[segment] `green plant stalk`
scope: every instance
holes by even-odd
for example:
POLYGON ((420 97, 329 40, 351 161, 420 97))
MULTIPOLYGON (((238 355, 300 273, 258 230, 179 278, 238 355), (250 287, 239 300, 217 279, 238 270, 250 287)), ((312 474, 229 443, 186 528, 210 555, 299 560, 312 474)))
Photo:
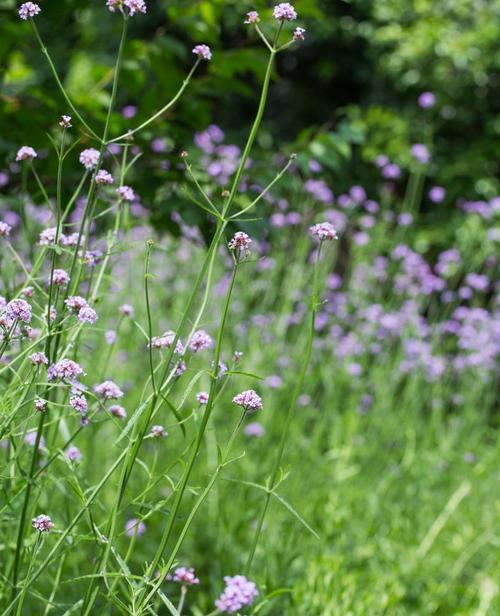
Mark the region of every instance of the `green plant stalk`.
POLYGON ((313 288, 310 319, 310 325, 303 357, 302 365, 297 379, 286 415, 276 458, 272 472, 263 507, 259 517, 250 551, 245 568, 245 575, 249 575, 269 505, 272 494, 276 484, 288 436, 289 429, 291 424, 299 395, 301 394, 304 381, 311 357, 314 337, 316 316, 319 306, 318 270, 319 271, 322 243, 320 243, 317 251, 313 277, 313 288))
MULTIPOLYGON (((216 249, 227 225, 225 217, 229 211, 236 195, 239 183, 263 117, 275 56, 275 51, 271 51, 263 86, 256 118, 253 125, 234 180, 231 192, 223 211, 223 220, 218 221, 217 229, 190 298, 168 356, 165 362, 166 368, 159 388, 161 392, 168 372, 169 363, 173 355, 178 338, 189 317, 189 313, 196 297, 213 254, 216 249)), ((105 549, 104 554, 98 565, 99 570, 104 570, 110 553, 110 546, 113 540, 116 528, 116 517, 131 473, 143 439, 147 431, 151 417, 154 413, 160 396, 153 394, 148 412, 142 425, 139 435, 134 438, 127 448, 128 454, 123 470, 115 506, 111 515, 106 534, 109 542, 105 549)), ((94 578, 90 584, 84 600, 81 613, 85 616, 89 614, 97 598, 98 588, 94 590, 95 582, 94 578)), ((199 449, 210 413, 213 399, 213 391, 211 391, 200 430, 195 448, 199 449)), ((176 493, 176 501, 174 505, 178 508, 194 463, 194 457, 191 463, 191 469, 182 478, 180 497, 177 503, 178 493, 176 493)), ((165 532, 167 542, 174 523, 175 514, 170 516, 168 525, 165 532)), ((218 370, 218 359, 213 369, 218 370)), ((194 449, 193 453, 196 458, 196 453, 194 449)), ((211 390, 214 384, 212 380, 211 390)))
POLYGON ((171 108, 180 98, 189 84, 194 73, 200 62, 198 58, 184 81, 181 87, 173 98, 165 106, 136 128, 106 142, 107 145, 129 138, 147 126, 158 118, 171 108))
MULTIPOLYGON (((235 439, 244 420, 246 415, 246 410, 244 410, 241 415, 236 426, 232 432, 223 455, 211 477, 209 482, 200 495, 190 512, 185 522, 173 549, 169 556, 168 560, 163 568, 165 572, 169 571, 172 565, 197 512, 210 492, 220 473, 229 462, 229 458, 235 439)), ((155 582, 152 588, 144 600, 144 604, 147 604, 153 597, 163 582, 163 578, 161 575, 156 583, 155 582)))
POLYGON ((48 62, 56 82, 63 96, 74 114, 82 124, 94 138, 100 141, 99 137, 82 117, 72 102, 67 93, 60 79, 54 64, 47 49, 42 40, 39 32, 34 20, 30 18, 30 23, 40 46, 42 52, 45 56, 48 62))
MULTIPOLYGON (((171 535, 176 519, 177 514, 189 479, 191 474, 202 443, 206 427, 214 405, 214 399, 216 394, 219 366, 223 337, 238 268, 238 261, 236 261, 232 273, 230 283, 225 300, 214 353, 214 364, 209 393, 209 398, 199 427, 197 436, 184 472, 179 484, 175 490, 175 496, 160 543, 154 558, 148 569, 147 576, 151 578, 163 555, 171 535)), ((139 595, 138 604, 139 608, 143 605, 143 601, 139 595)))
POLYGON ((222 215, 224 219, 229 216, 230 210, 236 196, 242 175, 259 129, 264 114, 274 62, 275 60, 276 52, 273 48, 270 53, 261 93, 257 114, 255 119, 238 168, 231 188, 230 194, 223 209, 222 215))
MULTIPOLYGON (((115 503, 109 517, 109 521, 105 531, 108 542, 105 547, 103 555, 95 569, 97 573, 104 572, 111 552, 111 547, 116 531, 116 520, 118 513, 132 469, 149 426, 150 420, 161 397, 153 393, 150 399, 148 411, 137 433, 130 441, 128 446, 125 450, 126 458, 121 475, 115 503)), ((190 313, 210 263, 224 231, 226 224, 221 222, 217 228, 193 288, 177 331, 176 337, 173 342, 165 361, 166 366, 159 390, 162 390, 164 380, 168 374, 169 364, 173 356, 176 344, 181 332, 188 321, 190 313)), ((90 614, 99 591, 98 579, 92 578, 82 605, 82 615, 90 614)))
MULTIPOLYGON (((120 455, 104 476, 98 485, 94 489, 80 510, 64 530, 55 544, 39 567, 31 577, 25 584, 26 590, 30 587, 46 569, 61 546, 65 542, 67 537, 88 509, 116 469, 120 464, 125 454, 125 450, 120 455)), ((19 592, 2 614, 2 616, 8 616, 20 598, 22 592, 19 592)))
MULTIPOLYGON (((36 438, 33 447, 33 452, 29 475, 27 481, 27 488, 19 522, 12 578, 12 591, 14 596, 16 589, 18 579, 19 567, 23 550, 24 534, 26 520, 32 488, 33 477, 38 460, 39 448, 43 433, 45 418, 45 413, 41 411, 37 431, 36 438)), ((62 191, 62 171, 65 131, 63 128, 61 140, 61 148, 58 154, 57 189, 56 198, 57 215, 55 243, 57 246, 61 231, 61 213, 62 191)), ((52 257, 47 312, 47 335, 45 349, 45 353, 48 358, 50 357, 51 336, 51 320, 50 316, 53 288, 53 279, 57 254, 54 249, 52 257)))

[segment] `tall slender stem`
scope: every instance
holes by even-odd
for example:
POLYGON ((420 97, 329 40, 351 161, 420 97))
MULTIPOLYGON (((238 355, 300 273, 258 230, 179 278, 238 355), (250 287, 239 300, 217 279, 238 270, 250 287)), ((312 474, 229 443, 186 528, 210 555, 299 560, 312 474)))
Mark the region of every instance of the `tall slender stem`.
POLYGON ((266 495, 264 504, 259 517, 249 555, 246 563, 245 574, 249 574, 263 527, 272 494, 276 484, 280 467, 288 436, 290 426, 298 398, 301 393, 305 377, 309 364, 312 352, 313 341, 314 337, 316 316, 319 305, 318 273, 319 269, 322 244, 321 242, 317 251, 313 276, 313 286, 310 319, 310 325, 303 357, 302 365, 294 388, 281 433, 281 436, 276 457, 266 495))

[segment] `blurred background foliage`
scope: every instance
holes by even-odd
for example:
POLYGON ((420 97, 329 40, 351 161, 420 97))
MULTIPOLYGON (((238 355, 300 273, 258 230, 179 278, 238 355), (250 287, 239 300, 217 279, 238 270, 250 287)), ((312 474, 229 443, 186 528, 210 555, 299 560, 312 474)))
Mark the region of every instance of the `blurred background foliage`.
MULTIPOLYGON (((378 175, 372 163, 382 153, 405 169, 411 165, 410 144, 423 141, 433 150, 433 160, 426 172, 433 182, 447 187, 447 201, 440 209, 442 221, 447 222, 457 199, 492 198, 500 193, 498 160, 495 155, 500 131, 500 41, 499 36, 500 0, 296 0, 300 26, 307 27, 307 40, 280 57, 264 126, 258 140, 259 159, 267 164, 274 153, 298 151, 303 165, 311 158, 319 160, 330 174, 328 182, 336 194, 354 183, 366 185, 378 175), (422 111, 416 101, 422 91, 433 91, 438 98, 434 109, 422 111)), ((172 111, 142 134, 137 141, 143 152, 142 173, 134 186, 161 223, 166 210, 182 210, 185 200, 170 187, 180 178, 178 153, 183 149, 193 150, 193 134, 216 122, 226 133, 228 142, 241 145, 253 116, 266 61, 266 50, 252 31, 242 24, 245 12, 255 8, 268 17, 273 3, 257 0, 161 0, 148 3, 148 14, 131 19, 130 34, 112 131, 115 136, 144 120, 173 96, 192 64, 192 43, 206 42, 213 48, 214 60, 201 66, 187 94, 172 111), (139 107, 133 120, 124 118, 121 111, 127 104, 139 107), (152 152, 151 143, 153 139, 164 138, 162 152, 152 152)), ((53 130, 60 115, 68 112, 28 24, 19 21, 14 0, 0 0, 0 170, 15 172, 12 156, 21 144, 47 149, 46 132, 53 130)), ((103 125, 120 29, 120 17, 107 12, 104 0, 41 0, 43 17, 36 21, 71 96, 95 128, 103 125)), ((55 161, 47 158, 45 172, 52 173, 55 161)), ((11 191, 15 175, 4 189, 11 191)), ((75 158, 73 173, 80 173, 75 158)))

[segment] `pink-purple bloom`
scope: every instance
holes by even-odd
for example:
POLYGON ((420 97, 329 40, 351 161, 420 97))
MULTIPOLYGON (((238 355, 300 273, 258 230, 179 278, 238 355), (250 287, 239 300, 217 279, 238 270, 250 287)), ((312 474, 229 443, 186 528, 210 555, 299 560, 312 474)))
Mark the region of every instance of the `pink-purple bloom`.
POLYGON ((146 14, 147 10, 147 6, 145 0, 107 0, 107 6, 110 11, 114 12, 118 9, 123 6, 127 8, 130 16, 134 16, 136 12, 146 14))
POLYGON ((293 36, 293 40, 298 41, 304 41, 305 39, 305 34, 306 30, 304 28, 298 27, 294 30, 293 36))
POLYGON ((259 410, 263 408, 262 399, 254 390, 250 389, 251 390, 246 390, 236 395, 233 399, 233 403, 239 406, 241 406, 247 411, 255 411, 259 410))
POLYGON ((77 315, 77 319, 82 323, 94 324, 98 320, 98 315, 94 309, 87 305, 87 306, 82 307, 79 311, 77 315))
POLYGON ((241 250, 239 251, 247 250, 252 242, 249 236, 245 232, 237 231, 227 246, 232 250, 241 250))
POLYGON ((193 54, 197 55, 199 59, 202 59, 208 61, 212 59, 212 53, 209 46, 208 46, 204 44, 199 44, 194 47, 192 51, 193 54))
POLYGON ((211 348, 213 344, 212 338, 210 336, 206 331, 202 330, 197 330, 193 335, 189 343, 189 349, 194 352, 211 348))
POLYGON ((338 236, 336 231, 332 224, 327 222, 323 222, 311 226, 309 230, 312 237, 320 241, 326 241, 337 240, 338 236))
POLYGON ((130 202, 135 201, 136 197, 135 193, 131 187, 125 185, 118 188, 117 192, 121 199, 125 201, 130 202))
POLYGON ((243 24, 249 25, 258 23, 260 20, 259 14, 257 11, 253 10, 254 11, 249 11, 246 15, 246 19, 243 24))
POLYGON ((216 607, 222 612, 230 613, 234 613, 251 604, 258 595, 256 584, 242 575, 225 576, 224 579, 226 585, 224 591, 221 595, 215 602, 216 607))
POLYGON ((201 391, 196 394, 196 399, 199 404, 205 405, 207 404, 209 400, 209 396, 208 392, 202 391, 201 391))
POLYGON ((422 164, 426 164, 430 162, 431 158, 430 152, 425 144, 417 143, 411 146, 411 151, 412 155, 416 161, 422 164))
POLYGON ((16 157, 16 161, 32 160, 37 157, 37 152, 30 146, 22 146, 18 151, 16 157))
POLYGON ((140 537, 143 535, 146 530, 146 525, 141 521, 136 518, 132 518, 127 521, 125 525, 125 529, 126 535, 130 538, 135 537, 133 536, 140 537))
POLYGON ((123 420, 126 419, 127 415, 126 411, 124 407, 119 405, 113 405, 109 407, 109 412, 114 416, 119 419, 123 420))
POLYGON ((265 434, 265 428, 258 422, 253 422, 244 427, 244 433, 248 436, 259 438, 265 434))
POLYGON ((78 447, 74 446, 70 446, 66 451, 65 453, 65 457, 70 461, 79 462, 82 458, 82 454, 78 447))
POLYGON ((18 12, 19 16, 22 20, 26 20, 33 17, 37 15, 41 12, 41 8, 38 4, 31 2, 24 2, 20 7, 18 12))
POLYGON ((114 183, 114 179, 113 176, 107 171, 102 169, 97 172, 97 173, 94 178, 94 180, 97 184, 104 185, 110 185, 114 183))
POLYGON ((60 380, 65 380, 71 382, 77 379, 79 376, 84 374, 84 372, 80 365, 71 359, 64 358, 49 367, 47 373, 47 377, 49 381, 60 380))
POLYGON ((3 221, 0 221, 0 237, 9 237, 12 229, 11 225, 3 221))
POLYGON ((434 203, 440 203, 445 199, 446 195, 446 191, 444 187, 440 186, 433 186, 429 191, 428 195, 430 200, 434 203))
POLYGON ((44 352, 35 352, 30 357, 32 365, 48 365, 48 359, 44 352))
POLYGON ((19 299, 14 299, 8 303, 5 309, 6 317, 12 322, 16 320, 21 321, 25 323, 30 323, 32 316, 32 311, 31 307, 25 300, 19 299))
POLYGON ((163 438, 169 435, 168 434, 168 433, 162 425, 153 425, 150 432, 150 436, 154 438, 163 438))
MULTIPOLYGON (((70 276, 65 270, 61 269, 54 269, 52 277, 52 281, 56 286, 63 287, 67 286, 70 280, 70 276)), ((49 276, 48 283, 50 285, 51 280, 49 276)))
POLYGON ((283 2, 278 4, 274 9, 273 14, 274 18, 281 21, 294 21, 297 17, 297 13, 295 9, 291 4, 287 2, 283 2))
POLYGON ((99 161, 100 155, 99 151, 93 148, 89 148, 84 150, 80 153, 79 160, 82 165, 88 170, 94 169, 97 165, 99 161))
POLYGON ((421 108, 425 109, 434 107, 436 103, 436 97, 431 91, 427 91, 420 94, 418 98, 418 103, 421 108))
POLYGON ((42 533, 49 533, 54 526, 54 524, 49 516, 44 514, 41 514, 32 519, 32 528, 42 533))
POLYGON ((124 396, 123 392, 116 383, 110 380, 107 380, 93 387, 94 391, 99 397, 106 399, 119 399, 124 396))
POLYGON ((196 585, 200 584, 200 580, 196 577, 194 568, 179 567, 174 571, 173 575, 168 575, 166 579, 177 582, 187 586, 196 585))

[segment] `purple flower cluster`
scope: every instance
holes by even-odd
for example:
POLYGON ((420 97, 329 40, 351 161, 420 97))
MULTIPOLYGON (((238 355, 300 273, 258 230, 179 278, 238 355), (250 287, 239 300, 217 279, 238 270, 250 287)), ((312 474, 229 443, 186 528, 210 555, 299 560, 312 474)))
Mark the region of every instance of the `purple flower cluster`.
POLYGON ((199 330, 194 333, 189 342, 189 348, 192 352, 196 352, 212 348, 213 344, 213 340, 207 332, 203 330, 199 330))
POLYGON ((262 399, 254 390, 250 389, 251 390, 246 390, 236 395, 233 399, 233 403, 239 406, 241 406, 247 411, 255 411, 259 410, 263 408, 262 399))
POLYGON ((110 380, 107 380, 93 387, 94 391, 96 395, 102 398, 107 400, 112 399, 119 399, 124 396, 123 392, 116 383, 110 380))
POLYGON ((297 13, 294 7, 288 2, 283 2, 285 3, 280 3, 274 8, 273 13, 274 18, 280 21, 292 21, 297 19, 297 13))
POLYGON ((72 360, 64 358, 49 367, 47 373, 47 377, 49 381, 63 381, 74 382, 79 376, 85 373, 79 364, 72 360))
POLYGON ((51 529, 55 526, 50 517, 44 514, 41 514, 36 517, 32 519, 32 528, 42 533, 49 533, 51 529))
POLYGON ((196 577, 194 568, 179 567, 174 571, 173 575, 167 575, 167 579, 173 581, 180 583, 187 586, 198 585, 201 581, 196 577))
POLYGON ((20 6, 19 11, 19 17, 23 20, 34 17, 40 13, 41 9, 39 5, 35 3, 31 2, 25 2, 20 6))
POLYGON ((197 45, 193 48, 192 53, 198 56, 198 58, 204 60, 208 61, 212 59, 212 53, 210 47, 204 44, 201 44, 197 45))
POLYGON ((226 585, 224 591, 219 598, 215 601, 215 605, 221 612, 234 613, 251 604, 258 595, 256 584, 242 575, 237 575, 233 576, 225 576, 224 579, 226 585))

